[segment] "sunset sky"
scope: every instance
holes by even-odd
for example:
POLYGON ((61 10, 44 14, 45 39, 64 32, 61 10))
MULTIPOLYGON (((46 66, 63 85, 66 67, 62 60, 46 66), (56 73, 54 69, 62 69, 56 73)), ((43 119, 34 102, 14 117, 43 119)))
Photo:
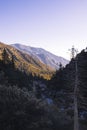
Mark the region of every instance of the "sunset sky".
POLYGON ((19 43, 31 46, 44 48, 45 49, 59 56, 62 56, 68 59, 69 57, 68 49, 69 49, 74 45, 79 51, 87 46, 87 0, 0 0, 0 41, 9 44, 19 43))

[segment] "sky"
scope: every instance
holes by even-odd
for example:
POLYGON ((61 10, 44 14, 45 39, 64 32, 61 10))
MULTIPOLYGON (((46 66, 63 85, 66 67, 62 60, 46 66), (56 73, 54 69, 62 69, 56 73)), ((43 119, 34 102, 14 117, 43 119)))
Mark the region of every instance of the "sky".
POLYGON ((67 59, 69 59, 70 55, 68 51, 72 46, 73 44, 79 51, 79 52, 83 49, 87 47, 87 0, 0 0, 0 41, 5 43, 8 44, 20 43, 26 45, 43 48, 59 56, 61 56, 67 59))

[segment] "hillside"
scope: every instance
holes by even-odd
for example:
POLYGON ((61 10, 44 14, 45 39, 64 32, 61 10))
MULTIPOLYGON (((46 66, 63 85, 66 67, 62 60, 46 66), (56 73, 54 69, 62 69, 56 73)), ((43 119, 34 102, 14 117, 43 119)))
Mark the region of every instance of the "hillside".
POLYGON ((41 48, 37 48, 24 45, 20 44, 12 44, 12 46, 22 51, 23 52, 24 52, 38 59, 45 64, 55 69, 59 69, 59 65, 61 62, 63 66, 64 66, 70 62, 62 57, 58 56, 57 56, 41 48))
POLYGON ((17 68, 22 71, 25 71, 27 73, 32 73, 33 75, 42 76, 45 78, 49 79, 51 75, 52 72, 53 74, 53 70, 54 71, 51 67, 47 66, 40 61, 39 59, 35 58, 30 55, 20 51, 13 47, 9 45, 3 44, 5 43, 0 43, 0 59, 2 59, 2 54, 4 49, 5 49, 7 54, 8 54, 9 60, 11 60, 13 55, 14 59, 14 61, 16 68, 17 68))
POLYGON ((66 117, 61 123, 61 119, 65 116, 65 114, 59 111, 59 109, 56 104, 52 103, 54 102, 49 95, 49 89, 47 88, 48 80, 35 76, 33 76, 30 74, 27 75, 24 71, 18 71, 20 70, 16 68, 16 61, 15 61, 18 56, 12 55, 15 53, 12 53, 10 46, 5 45, 2 42, 0 48, 2 52, 0 55, 1 56, 0 63, 0 128, 3 130, 16 130, 14 129, 21 130, 32 130, 36 129, 45 130, 55 130, 59 129, 64 130, 62 129, 69 130, 66 128, 68 128, 66 124, 65 126, 65 121, 66 117), (4 50, 3 48, 4 46, 4 50))
MULTIPOLYGON (((40 77, 34 76, 30 74, 25 73, 24 69, 19 69, 19 65, 18 67, 17 64, 21 60, 25 60, 21 57, 28 54, 23 53, 16 49, 2 43, 0 45, 0 105, 1 103, 0 112, 1 112, 0 117, 0 128, 4 130, 13 130, 17 129, 26 130, 32 130, 36 129, 47 130, 73 130, 74 122, 74 100, 75 76, 76 78, 75 65, 77 59, 78 75, 78 90, 76 96, 77 94, 78 107, 78 111, 79 117, 78 115, 80 129, 78 130, 87 130, 87 49, 83 50, 77 55, 75 59, 73 59, 67 64, 65 68, 61 65, 59 69, 55 73, 50 80, 46 80, 40 77), (15 51, 15 56, 14 54, 15 51), (17 57, 19 56, 20 58, 17 57), (24 124, 23 126, 21 125, 24 124)), ((30 63, 34 64, 33 63, 32 59, 30 63)))
POLYGON ((74 124, 73 119, 74 121, 74 97, 77 96, 77 101, 78 117, 80 130, 86 130, 87 128, 87 49, 85 49, 81 51, 82 52, 78 54, 75 59, 72 59, 68 65, 64 68, 61 67, 52 78, 49 82, 49 83, 48 87, 50 88, 51 96, 55 102, 56 105, 58 105, 59 109, 62 111, 67 113, 67 119, 69 119, 69 120, 68 124, 70 121, 72 125, 74 124), (78 77, 77 83, 77 87, 76 96, 75 94, 76 78, 76 74, 78 77), (77 74, 75 70, 75 68, 76 62, 77 60, 77 74))

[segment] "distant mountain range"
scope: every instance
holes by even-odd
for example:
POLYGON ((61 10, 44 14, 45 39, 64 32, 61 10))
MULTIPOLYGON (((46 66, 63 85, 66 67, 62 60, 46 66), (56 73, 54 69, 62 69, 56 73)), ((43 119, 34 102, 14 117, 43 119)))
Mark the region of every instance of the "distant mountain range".
POLYGON ((15 67, 20 70, 27 73, 32 73, 34 75, 40 76, 45 78, 48 79, 49 79, 49 78, 52 74, 54 71, 54 69, 48 66, 41 62, 38 58, 34 57, 33 57, 30 55, 15 48, 14 47, 0 42, 0 59, 2 59, 2 54, 5 48, 7 54, 8 54, 9 59, 10 61, 12 60, 12 56, 14 57, 15 67))
POLYGON ((57 56, 41 48, 38 48, 24 45, 20 44, 12 44, 12 46, 23 52, 27 53, 28 54, 34 58, 38 59, 43 63, 55 69, 59 69, 59 65, 61 62, 63 66, 64 66, 70 62, 62 57, 58 56, 57 56))

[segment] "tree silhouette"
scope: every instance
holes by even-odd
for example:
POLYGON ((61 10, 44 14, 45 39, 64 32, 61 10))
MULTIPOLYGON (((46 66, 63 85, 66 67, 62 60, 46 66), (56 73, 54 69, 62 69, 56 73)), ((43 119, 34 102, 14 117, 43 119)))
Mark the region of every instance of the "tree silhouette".
POLYGON ((2 55, 2 59, 4 64, 7 64, 9 61, 9 56, 6 50, 6 48, 4 48, 2 55))
POLYGON ((15 68, 15 62, 14 55, 12 55, 12 62, 11 60, 12 64, 12 67, 15 68))

